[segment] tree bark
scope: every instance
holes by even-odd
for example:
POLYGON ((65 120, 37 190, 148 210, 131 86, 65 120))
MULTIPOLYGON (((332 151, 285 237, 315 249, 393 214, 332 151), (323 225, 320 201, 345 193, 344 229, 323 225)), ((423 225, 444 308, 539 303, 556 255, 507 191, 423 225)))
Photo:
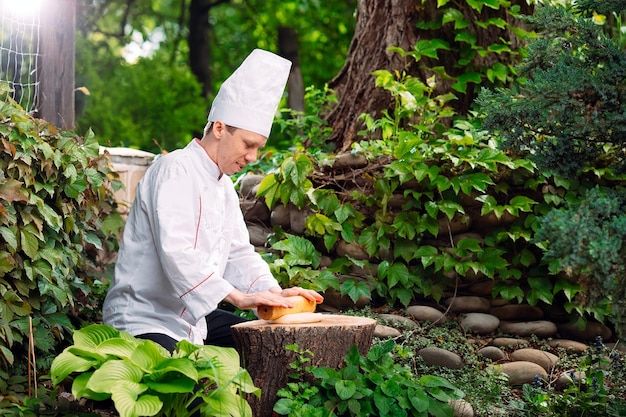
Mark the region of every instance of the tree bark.
POLYGON ((304 112, 304 84, 300 64, 298 49, 297 35, 296 30, 292 27, 278 27, 278 39, 279 55, 291 61, 292 63, 287 85, 287 91, 288 107, 294 111, 304 112))
POLYGON ((53 4, 48 2, 42 10, 41 23, 41 34, 39 38, 41 42, 41 65, 37 68, 40 82, 39 99, 39 107, 37 117, 42 118, 60 128, 73 129, 75 124, 75 52, 76 0, 60 0, 53 4))
MULTIPOLYGON (((438 60, 426 59, 416 62, 410 57, 405 59, 396 53, 387 51, 389 47, 399 47, 406 51, 412 50, 418 40, 439 38, 445 40, 452 46, 459 46, 459 42, 455 40, 454 22, 445 23, 439 30, 421 30, 416 25, 417 21, 430 22, 437 21, 442 11, 435 0, 418 1, 414 0, 358 0, 357 19, 354 37, 349 48, 345 65, 329 84, 337 94, 338 102, 326 117, 333 130, 332 140, 338 152, 349 150, 363 124, 357 119, 363 112, 378 118, 382 110, 391 109, 393 102, 389 93, 375 86, 375 78, 371 73, 376 70, 403 71, 424 81, 434 74, 428 67, 443 66, 449 75, 458 76, 467 68, 457 66, 460 57, 457 51, 440 51, 438 60)), ((467 29, 477 37, 476 44, 485 47, 494 43, 501 37, 510 41, 512 49, 517 47, 519 42, 513 34, 491 25, 488 31, 475 24, 496 16, 510 22, 513 18, 503 9, 494 10, 485 6, 480 13, 466 5, 462 12, 470 24, 467 29)), ((473 84, 469 84, 466 94, 457 94, 458 99, 451 104, 459 114, 467 113, 474 98, 473 84)), ((474 68, 491 66, 496 60, 505 64, 514 60, 513 56, 489 54, 483 58, 477 54, 473 62, 474 68)), ((435 95, 450 92, 453 81, 438 77, 435 95)), ((531 8, 525 0, 513 0, 512 4, 519 4, 523 13, 529 13, 531 8)))
POLYGON ((276 392, 287 385, 290 369, 289 364, 296 360, 298 353, 286 350, 285 345, 296 344, 299 351, 311 351, 313 355, 310 365, 317 367, 330 367, 338 370, 343 364, 343 359, 351 347, 356 344, 361 354, 365 355, 370 348, 376 323, 373 319, 358 317, 324 314, 322 321, 316 323, 300 324, 276 324, 263 320, 245 322, 232 327, 233 336, 242 360, 242 366, 249 371, 255 385, 261 389, 261 399, 251 395, 248 399, 255 417, 272 417, 274 404, 277 400, 276 392))
POLYGON ((210 57, 210 50, 209 33, 210 29, 209 16, 209 12, 211 5, 211 0, 191 0, 189 11, 189 32, 188 36, 189 54, 189 59, 191 71, 202 86, 202 93, 204 97, 208 97, 211 90, 210 57))

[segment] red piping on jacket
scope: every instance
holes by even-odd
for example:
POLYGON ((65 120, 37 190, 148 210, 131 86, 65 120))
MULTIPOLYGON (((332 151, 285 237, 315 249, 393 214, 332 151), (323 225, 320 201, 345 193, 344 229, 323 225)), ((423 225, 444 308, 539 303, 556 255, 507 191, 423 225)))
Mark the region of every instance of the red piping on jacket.
POLYGON ((252 281, 247 290, 246 293, 250 293, 251 290, 254 285, 261 277, 265 276, 266 275, 261 275, 257 277, 252 281))
POLYGON ((194 245, 194 249, 198 248, 197 247, 198 238, 201 221, 202 213, 202 196, 200 196, 199 201, 200 210, 199 211, 198 222, 197 222, 195 238, 194 245))
POLYGON ((179 296, 179 298, 183 298, 183 297, 192 292, 204 283, 209 279, 211 278, 214 273, 212 272, 211 274, 196 285, 190 289, 179 296))

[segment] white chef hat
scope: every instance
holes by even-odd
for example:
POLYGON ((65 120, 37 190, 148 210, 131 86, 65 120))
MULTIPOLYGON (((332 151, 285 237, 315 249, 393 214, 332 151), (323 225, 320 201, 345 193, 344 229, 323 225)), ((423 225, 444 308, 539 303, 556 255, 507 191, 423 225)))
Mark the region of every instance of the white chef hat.
POLYGON ((219 120, 230 126, 248 130, 268 137, 270 132, 273 121, 288 78, 291 66, 290 61, 270 52, 255 48, 229 78, 224 81, 215 98, 208 116, 208 122, 213 122, 219 120))

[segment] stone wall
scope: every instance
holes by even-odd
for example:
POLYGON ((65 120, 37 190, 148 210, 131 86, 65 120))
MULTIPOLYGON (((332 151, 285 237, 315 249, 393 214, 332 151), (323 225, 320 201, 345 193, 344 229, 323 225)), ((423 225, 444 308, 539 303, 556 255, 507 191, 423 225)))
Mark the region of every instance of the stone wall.
MULTIPOLYGON (((604 325, 591 321, 582 330, 569 323, 570 316, 561 306, 551 305, 530 306, 525 304, 508 303, 500 299, 494 299, 490 296, 494 281, 486 277, 474 277, 461 284, 456 295, 448 294, 440 305, 431 300, 416 300, 409 309, 431 308, 461 320, 463 327, 485 334, 484 327, 488 327, 487 333, 492 334, 496 332, 525 336, 532 334, 543 337, 565 337, 588 343, 600 335, 604 340, 610 340, 613 336, 611 329, 604 325)), ((278 226, 292 234, 300 235, 304 233, 306 217, 310 214, 307 210, 299 210, 293 206, 279 205, 269 210, 263 198, 256 197, 258 187, 264 176, 248 174, 240 178, 238 183, 241 200, 241 207, 249 229, 251 243, 260 251, 268 250, 268 239, 273 227, 278 226)), ((150 153, 126 148, 102 148, 101 152, 108 152, 114 168, 125 187, 116 193, 122 214, 126 214, 133 201, 137 184, 156 156, 150 153)), ((457 240, 469 234, 480 239, 475 230, 501 226, 512 219, 505 217, 498 219, 482 216, 484 218, 470 217, 442 226, 452 233, 457 240), (478 221, 482 222, 479 228, 469 229, 478 221)), ((347 297, 342 297, 333 290, 325 294, 324 310, 332 312, 351 307, 363 307, 370 302, 366 299, 360 299, 355 303, 347 297)), ((349 256, 355 259, 367 259, 367 255, 358 245, 339 242, 333 252, 324 255, 322 265, 330 265, 333 256, 349 256)), ((334 167, 339 169, 363 167, 366 161, 349 156, 334 167)), ((355 269, 352 275, 339 278, 374 279, 375 271, 355 269)))

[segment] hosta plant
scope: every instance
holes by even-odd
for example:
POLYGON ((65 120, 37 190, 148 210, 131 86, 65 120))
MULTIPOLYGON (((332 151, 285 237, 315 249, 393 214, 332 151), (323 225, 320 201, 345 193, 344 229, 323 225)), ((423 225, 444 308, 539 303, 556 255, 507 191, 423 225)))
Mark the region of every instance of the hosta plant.
POLYGON ((53 360, 51 371, 53 384, 58 385, 69 378, 73 378, 72 393, 76 398, 85 398, 99 401, 111 399, 120 417, 153 416, 168 416, 187 417, 198 411, 204 416, 235 417, 251 416, 251 409, 246 400, 248 394, 260 395, 260 390, 255 387, 248 372, 240 367, 239 354, 232 348, 195 345, 186 341, 180 341, 172 354, 150 340, 139 339, 105 324, 92 324, 74 332, 74 344, 68 347, 53 360))

